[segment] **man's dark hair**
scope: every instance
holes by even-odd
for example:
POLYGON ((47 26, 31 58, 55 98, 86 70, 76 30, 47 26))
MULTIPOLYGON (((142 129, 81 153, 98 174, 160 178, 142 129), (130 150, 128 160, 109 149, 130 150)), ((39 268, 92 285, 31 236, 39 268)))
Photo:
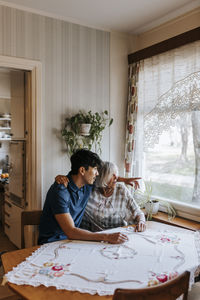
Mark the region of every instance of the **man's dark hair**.
POLYGON ((100 167, 102 163, 102 162, 99 156, 95 153, 87 149, 81 149, 79 150, 78 150, 72 155, 70 159, 71 161, 71 173, 74 175, 78 174, 78 171, 80 167, 84 167, 87 171, 89 167, 100 167))

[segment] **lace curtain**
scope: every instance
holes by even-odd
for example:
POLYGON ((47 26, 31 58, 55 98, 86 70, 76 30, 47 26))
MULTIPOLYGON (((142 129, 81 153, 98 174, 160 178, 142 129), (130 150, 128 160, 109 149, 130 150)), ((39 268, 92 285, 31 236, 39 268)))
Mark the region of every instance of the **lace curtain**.
POLYGON ((135 63, 128 66, 128 97, 127 116, 126 133, 125 154, 125 176, 127 177, 131 177, 132 175, 134 160, 135 146, 136 128, 137 124, 136 120, 137 120, 138 98, 138 81, 139 67, 139 63, 135 63))
POLYGON ((192 74, 174 84, 174 86, 166 93, 159 98, 157 103, 151 112, 145 115, 144 122, 144 150, 152 147, 159 142, 159 137, 162 132, 175 124, 177 116, 184 117, 185 113, 200 110, 200 71, 192 74))
POLYGON ((198 41, 152 57, 139 62, 140 63, 140 68, 138 86, 138 110, 136 126, 138 129, 136 133, 136 138, 137 142, 134 157, 136 169, 133 175, 137 175, 143 176, 144 167, 141 163, 143 160, 144 150, 150 147, 154 147, 163 131, 173 125, 174 120, 177 115, 184 115, 184 113, 200 109, 200 41, 198 41))

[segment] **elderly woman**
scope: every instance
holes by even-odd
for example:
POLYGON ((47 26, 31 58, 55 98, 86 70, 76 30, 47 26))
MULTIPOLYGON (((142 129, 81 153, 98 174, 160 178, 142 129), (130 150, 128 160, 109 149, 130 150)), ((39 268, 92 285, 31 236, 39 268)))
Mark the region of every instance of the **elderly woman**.
MULTIPOLYGON (((110 162, 104 162, 100 170, 95 183, 94 188, 90 196, 85 210, 83 219, 81 224, 81 228, 87 229, 91 231, 98 231, 126 225, 136 224, 136 231, 144 231, 146 228, 145 217, 128 189, 124 184, 119 182, 120 181, 124 182, 132 186, 132 181, 134 182, 136 189, 139 185, 137 181, 138 178, 124 178, 118 177, 118 169, 116 165, 110 162)), ((62 183, 67 185, 67 178, 59 174, 56 178, 57 183, 62 183)))
POLYGON ((104 162, 100 170, 99 171, 99 175, 96 180, 94 189, 90 195, 81 225, 82 228, 88 229, 92 231, 97 231, 116 227, 129 225, 136 224, 136 231, 142 231, 146 230, 145 217, 143 213, 135 201, 128 188, 122 183, 117 182, 118 176, 118 169, 116 165, 110 162, 104 162))

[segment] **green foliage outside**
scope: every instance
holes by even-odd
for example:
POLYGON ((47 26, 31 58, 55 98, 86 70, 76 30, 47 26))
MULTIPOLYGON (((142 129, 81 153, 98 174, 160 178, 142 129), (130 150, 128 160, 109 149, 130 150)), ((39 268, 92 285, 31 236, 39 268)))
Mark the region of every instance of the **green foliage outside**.
POLYGON ((184 161, 180 159, 180 153, 174 150, 173 154, 169 149, 169 153, 166 150, 164 154, 156 152, 151 152, 147 153, 146 159, 147 163, 148 176, 152 179, 152 184, 153 190, 152 194, 158 197, 162 197, 167 199, 180 201, 182 202, 191 203, 193 194, 194 178, 194 171, 195 164, 194 159, 194 155, 188 153, 187 160, 184 161))
POLYGON ((193 193, 193 188, 185 187, 184 186, 184 191, 182 186, 175 185, 171 184, 164 183, 152 182, 153 190, 153 195, 157 196, 157 197, 161 196, 167 199, 174 200, 178 200, 178 202, 181 197, 181 203, 182 201, 184 202, 191 203, 191 201, 193 193))

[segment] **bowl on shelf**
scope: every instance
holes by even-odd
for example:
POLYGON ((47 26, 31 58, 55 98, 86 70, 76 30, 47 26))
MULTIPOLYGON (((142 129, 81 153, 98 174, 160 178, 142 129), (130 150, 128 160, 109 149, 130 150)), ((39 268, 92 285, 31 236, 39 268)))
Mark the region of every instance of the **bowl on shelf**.
POLYGON ((10 113, 3 113, 2 116, 4 118, 10 118, 11 117, 10 113))
POLYGON ((8 120, 4 120, 3 125, 1 126, 6 127, 10 127, 10 121, 8 120))
POLYGON ((4 138, 5 136, 5 132, 4 131, 0 131, 0 138, 4 138))

